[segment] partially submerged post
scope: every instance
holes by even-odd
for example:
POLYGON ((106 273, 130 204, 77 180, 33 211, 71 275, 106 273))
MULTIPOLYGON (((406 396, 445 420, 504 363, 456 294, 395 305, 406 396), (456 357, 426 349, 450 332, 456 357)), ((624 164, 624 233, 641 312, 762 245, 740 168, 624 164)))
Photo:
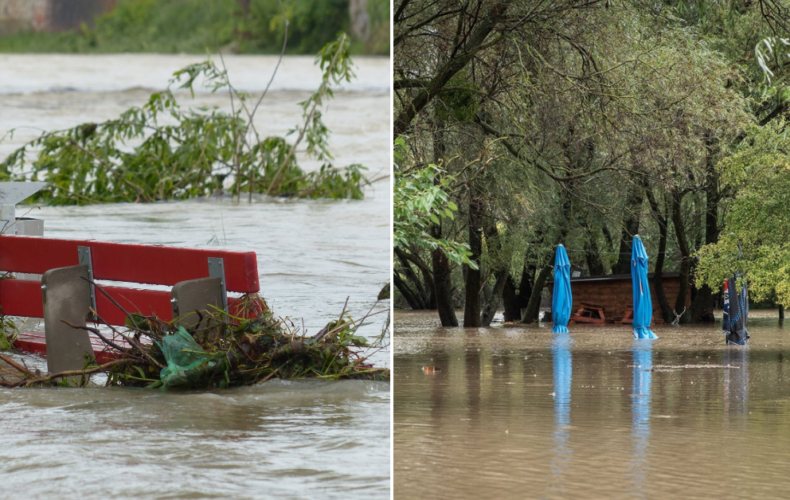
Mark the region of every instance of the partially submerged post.
POLYGON ((42 291, 47 350, 47 366, 50 373, 83 369, 87 361, 91 361, 95 358, 88 331, 71 327, 68 323, 80 327, 85 327, 91 304, 91 297, 88 276, 88 266, 83 264, 74 266, 50 270, 44 273, 41 286, 42 291))

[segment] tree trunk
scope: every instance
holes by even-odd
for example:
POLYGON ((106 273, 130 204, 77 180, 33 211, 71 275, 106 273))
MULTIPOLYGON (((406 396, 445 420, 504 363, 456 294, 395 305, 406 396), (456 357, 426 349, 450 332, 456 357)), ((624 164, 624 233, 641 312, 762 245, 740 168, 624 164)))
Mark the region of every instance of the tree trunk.
POLYGON ((504 287, 502 296, 503 300, 505 322, 515 322, 521 320, 521 313, 522 309, 526 308, 532 291, 532 280, 535 275, 535 267, 527 264, 525 255, 525 262, 518 286, 510 274, 507 279, 504 287))
POLYGON ((493 294, 493 288, 490 283, 490 280, 486 278, 487 273, 485 269, 481 269, 482 282, 481 299, 482 304, 485 305, 492 298, 493 294))
POLYGON ((393 281, 398 290, 407 302, 409 306, 412 310, 421 310, 426 309, 425 305, 418 296, 408 285, 396 270, 393 274, 393 281))
POLYGON ((480 302, 481 280, 481 265, 480 258, 482 254, 482 234, 481 221, 482 211, 476 190, 473 187, 470 199, 469 206, 469 215, 468 236, 471 253, 470 260, 478 264, 478 270, 468 266, 465 287, 464 327, 481 327, 481 321, 480 302))
MULTIPOLYGON (((719 234, 718 219, 718 211, 721 194, 719 190, 719 175, 716 169, 713 154, 714 140, 709 138, 706 142, 707 151, 706 168, 707 181, 706 190, 705 244, 717 243, 719 234)), ((707 285, 703 285, 698 291, 691 306, 690 321, 696 323, 713 323, 715 319, 713 314, 715 298, 711 290, 707 285)))
POLYGON ((495 284, 492 290, 491 296, 486 303, 482 314, 481 321, 482 327, 489 327, 494 317, 499 304, 505 283, 509 277, 509 272, 505 269, 497 271, 495 284))
MULTIPOLYGON (((437 308, 442 326, 450 326, 455 327, 459 325, 453 302, 453 290, 451 276, 452 268, 449 260, 443 250, 437 248, 432 253, 432 263, 434 283, 433 290, 437 308)), ((437 165, 443 160, 445 153, 445 140, 443 124, 437 115, 433 137, 433 145, 434 161, 437 165)), ((432 238, 438 239, 442 237, 442 229, 440 224, 432 224, 430 228, 432 238)), ((440 180, 435 178, 434 183, 438 185, 440 180)))
POLYGON ((659 256, 656 260, 656 265, 653 277, 654 288, 662 317, 666 323, 670 323, 675 319, 667 300, 663 284, 663 266, 665 257, 667 238, 667 231, 665 226, 660 234, 659 247, 659 256))
POLYGON ((430 274, 430 269, 427 269, 425 264, 419 262, 402 249, 397 248, 393 251, 398 258, 402 266, 402 273, 404 278, 413 284, 414 293, 419 296, 419 300, 422 305, 421 309, 431 309, 431 298, 434 294, 430 274), (419 268, 426 268, 421 270, 423 279, 415 273, 411 266, 414 264, 419 268))
POLYGON ((684 314, 682 313, 685 308, 686 298, 689 292, 689 274, 691 261, 690 252, 684 225, 683 225, 681 208, 682 204, 682 200, 685 194, 676 189, 672 195, 673 204, 672 211, 672 220, 681 256, 680 273, 679 279, 680 283, 678 294, 675 302, 674 309, 675 314, 683 314, 679 321, 683 323, 689 323, 690 314, 684 314))
POLYGON ((520 309, 516 307, 517 286, 512 276, 509 272, 503 287, 502 299, 504 310, 504 316, 505 322, 512 322, 520 319, 520 309))
MULTIPOLYGON (((481 325, 484 327, 489 327, 502 300, 503 290, 510 274, 507 265, 493 269, 495 280, 493 287, 486 281, 484 289, 484 305, 481 317, 481 325)), ((503 250, 495 221, 493 217, 487 217, 487 223, 484 228, 484 234, 490 251, 501 254, 503 250)))
POLYGON ((644 190, 640 188, 634 190, 630 193, 626 203, 624 219, 619 248, 618 260, 612 269, 612 274, 626 274, 630 273, 630 263, 632 247, 632 240, 634 235, 638 234, 640 223, 640 208, 643 200, 644 190))
POLYGON ((541 302, 541 293, 546 282, 551 272, 552 266, 548 265, 544 265, 541 269, 537 276, 526 310, 522 319, 522 323, 533 323, 537 321, 541 302))
MULTIPOLYGON (((455 312, 452 297, 451 267, 450 262, 443 250, 437 248, 432 253, 432 262, 434 283, 433 287, 440 319, 441 325, 446 327, 450 326, 455 327, 459 325, 455 312)), ((441 227, 437 225, 432 225, 431 230, 432 236, 436 238, 441 237, 441 227)))
MULTIPOLYGON (((663 269, 665 260, 668 235, 668 221, 670 217, 669 213, 663 215, 657 203, 649 186, 645 185, 646 192, 650 207, 654 217, 659 225, 659 241, 658 252, 655 264, 653 280, 654 287, 662 318, 667 324, 674 320, 674 316, 667 300, 663 284, 663 269)), ((671 209, 671 205, 666 207, 668 213, 671 209)))

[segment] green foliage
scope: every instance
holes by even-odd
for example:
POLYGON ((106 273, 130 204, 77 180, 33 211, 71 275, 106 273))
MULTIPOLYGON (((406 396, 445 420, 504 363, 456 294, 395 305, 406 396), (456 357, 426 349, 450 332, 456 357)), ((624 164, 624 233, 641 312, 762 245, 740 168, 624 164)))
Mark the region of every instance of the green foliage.
POLYGON ((100 123, 87 123, 65 130, 46 133, 10 154, 0 165, 0 180, 45 180, 51 185, 39 193, 39 199, 52 204, 78 204, 183 199, 208 195, 226 188, 234 195, 240 196, 242 192, 294 197, 361 199, 367 180, 363 174, 365 167, 354 164, 339 170, 327 162, 332 159, 328 149, 329 131, 321 120, 320 108, 332 95, 331 84, 353 78, 347 38, 342 34, 338 41, 329 44, 315 59, 324 72, 320 88, 302 104, 306 111, 299 138, 292 145, 283 137, 260 137, 253 124, 255 109, 249 97, 233 88, 226 73, 210 61, 191 65, 176 72, 165 91, 153 93, 144 105, 128 109, 116 119, 100 123), (227 113, 215 108, 182 108, 172 87, 194 91, 194 83, 202 76, 204 85, 214 91, 229 89, 235 104, 233 112, 227 113), (319 170, 305 174, 298 166, 293 152, 304 134, 307 138, 307 155, 325 162, 319 170))
MULTIPOLYGON (((240 53, 279 53, 282 47, 284 28, 283 9, 288 20, 288 54, 313 54, 336 37, 338 33, 349 29, 348 0, 282 0, 282 10, 279 0, 252 0, 248 12, 235 0, 122 0, 114 10, 96 20, 95 28, 84 26, 79 30, 63 33, 24 32, 0 38, 0 52, 92 52, 109 53, 124 52, 199 53, 214 52, 221 46, 240 53)), ((370 0, 368 4, 374 38, 379 41, 382 28, 388 33, 389 3, 384 0, 370 0)), ((388 35, 384 44, 377 43, 357 46, 357 52, 389 54, 388 35)))
MULTIPOLYGON (((336 37, 339 31, 350 32, 349 0, 282 0, 282 10, 277 0, 253 0, 239 30, 241 35, 237 40, 243 52, 271 52, 279 49, 282 43, 282 37, 284 18, 289 20, 288 29, 289 53, 303 54, 314 53, 330 40, 336 37)), ((377 36, 384 25, 386 32, 389 24, 389 3, 385 0, 368 0, 368 7, 373 37, 377 36)), ((389 53, 388 36, 384 45, 374 44, 357 46, 360 52, 385 55, 389 53)))
POLYGON ((721 289, 724 280, 731 277, 735 271, 745 271, 750 283, 750 293, 755 300, 769 299, 775 291, 778 302, 790 307, 790 188, 790 142, 783 122, 763 127, 754 126, 738 150, 730 157, 722 161, 719 165, 723 181, 738 192, 729 207, 725 217, 725 227, 717 244, 704 246, 698 253, 697 279, 715 290, 721 289), (742 245, 743 259, 739 258, 738 242, 742 245))
POLYGON ((395 248, 406 248, 411 246, 431 250, 438 248, 442 249, 450 260, 458 264, 466 264, 476 269, 478 265, 469 259, 471 253, 468 244, 430 236, 430 224, 440 224, 442 219, 454 219, 458 206, 449 197, 447 192, 455 178, 444 171, 440 166, 430 165, 423 169, 409 172, 404 172, 399 165, 403 158, 403 150, 405 143, 401 137, 395 141, 395 182, 393 199, 394 213, 394 234, 393 239, 395 248))
POLYGON ((283 10, 285 19, 290 20, 288 27, 290 50, 296 53, 314 53, 328 41, 336 36, 339 31, 349 32, 348 2, 343 0, 310 0, 306 1, 284 0, 282 11, 277 1, 259 1, 251 3, 249 17, 246 24, 249 45, 259 50, 278 48, 282 42, 283 10))
POLYGON ((439 119, 443 121, 453 120, 462 123, 467 123, 472 122, 479 107, 477 96, 479 89, 470 81, 466 72, 458 72, 448 83, 443 92, 439 95, 436 112, 439 119))
POLYGON ((0 350, 6 350, 10 349, 17 336, 17 327, 15 323, 12 319, 2 315, 0 318, 0 350))
MULTIPOLYGON (((774 98, 784 98, 779 91, 761 89, 754 77, 763 78, 754 56, 754 42, 767 36, 759 3, 671 0, 657 4, 587 3, 553 0, 538 4, 511 2, 496 4, 480 1, 453 4, 417 0, 395 2, 395 130, 405 138, 412 164, 422 166, 437 162, 454 181, 448 197, 461 207, 454 221, 442 220, 441 235, 449 239, 469 239, 479 256, 483 284, 464 272, 468 286, 480 287, 485 298, 500 291, 513 312, 531 292, 535 276, 548 262, 557 243, 564 243, 576 271, 591 275, 619 272, 628 264, 628 242, 635 231, 642 235, 655 265, 660 239, 663 271, 688 270, 693 252, 708 240, 714 241, 719 223, 708 211, 723 213, 734 190, 720 186, 714 165, 729 153, 750 123, 775 111, 774 98), (517 26, 507 22, 514 19, 531 19, 517 26)), ((412 307, 429 308, 433 299, 436 267, 424 259, 426 252, 413 252, 394 263, 405 271, 396 285, 412 307)), ((480 313, 474 300, 464 316, 470 318, 480 313)), ((453 285, 462 283, 460 270, 456 267, 453 285)), ((452 290, 454 300, 473 294, 452 290)), ((493 295, 487 307, 496 307, 498 298, 493 295)))

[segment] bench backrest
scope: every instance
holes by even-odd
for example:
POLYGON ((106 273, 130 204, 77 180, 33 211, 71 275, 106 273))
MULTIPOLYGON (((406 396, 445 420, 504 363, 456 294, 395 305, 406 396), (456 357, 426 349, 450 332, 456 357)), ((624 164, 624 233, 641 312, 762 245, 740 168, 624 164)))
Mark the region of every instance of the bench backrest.
MULTIPOLYGON (((78 247, 90 247, 94 279, 171 286, 183 281, 208 277, 208 258, 222 258, 224 262, 225 282, 228 292, 253 293, 259 291, 257 261, 255 253, 101 242, 45 238, 32 236, 0 236, 0 270, 21 273, 42 274, 51 269, 79 265, 78 247)), ((0 306, 6 315, 42 318, 44 316, 40 281, 7 279, 0 281, 0 306)), ((165 320, 172 320, 171 293, 159 290, 144 290, 110 286, 102 288, 130 312, 139 312, 146 315, 154 314, 165 320)), ((125 315, 97 289, 96 296, 97 313, 110 324, 124 325, 125 315)))

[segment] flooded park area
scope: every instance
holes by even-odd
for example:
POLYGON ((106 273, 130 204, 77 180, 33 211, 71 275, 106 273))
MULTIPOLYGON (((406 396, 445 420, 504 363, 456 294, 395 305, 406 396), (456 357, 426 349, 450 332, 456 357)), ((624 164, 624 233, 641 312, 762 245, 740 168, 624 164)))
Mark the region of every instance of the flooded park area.
MULTIPOLYGON (((0 390, 0 408, 4 423, 0 449, 1 494, 33 498, 73 497, 88 498, 387 498, 390 490, 390 385, 381 381, 271 381, 251 387, 211 391, 171 392, 117 388, 0 390)), ((360 318, 373 306, 390 273, 390 134, 389 59, 355 58, 357 79, 340 87, 324 112, 324 121, 332 132, 329 142, 336 167, 358 162, 368 168, 367 176, 378 181, 365 188, 364 200, 286 200, 255 196, 249 204, 245 193, 240 204, 226 196, 171 202, 68 206, 17 206, 17 214, 43 219, 46 237, 256 252, 261 293, 275 313, 314 333, 339 316, 347 300, 352 316, 360 318)), ((206 58, 186 55, 0 55, 0 157, 4 157, 42 132, 114 118, 131 106, 144 104, 152 92, 164 88, 173 71, 206 58)), ((298 104, 320 85, 321 74, 312 57, 286 56, 254 120, 261 135, 282 135, 298 124, 303 111, 298 104)), ((256 98, 265 90, 278 59, 270 56, 225 56, 232 84, 256 98)), ((188 92, 178 94, 183 106, 231 108, 227 93, 198 92, 191 102, 188 92)), ((387 314, 372 317, 358 332, 371 340, 382 334, 387 314)), ((376 366, 390 368, 389 347, 374 352, 369 360, 376 366)), ((321 166, 299 153, 300 166, 308 172, 321 166)), ((46 370, 46 362, 26 354, 27 364, 46 370)), ((21 330, 43 329, 29 321, 21 330)))
POLYGON ((790 416, 790 335, 775 311, 751 311, 749 319, 750 346, 725 346, 719 310, 716 324, 654 327, 658 340, 633 340, 631 326, 569 326, 570 334, 552 334, 550 325, 496 325, 491 328, 442 328, 435 312, 396 312, 394 347, 394 489, 396 498, 721 498, 781 498, 790 487, 786 456, 790 438, 787 420, 790 416))

